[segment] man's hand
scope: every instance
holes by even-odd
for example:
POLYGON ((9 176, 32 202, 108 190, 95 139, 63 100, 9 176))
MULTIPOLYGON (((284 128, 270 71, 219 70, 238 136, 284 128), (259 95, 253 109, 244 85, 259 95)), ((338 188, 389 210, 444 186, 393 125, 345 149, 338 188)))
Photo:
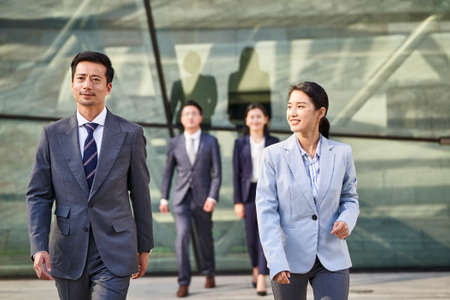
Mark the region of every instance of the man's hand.
POLYGON ((163 213, 168 213, 169 211, 169 205, 166 203, 160 203, 159 208, 160 212, 163 213))
POLYGON ((134 274, 132 274, 131 278, 134 279, 136 279, 143 276, 145 273, 148 266, 149 260, 149 252, 138 253, 138 264, 139 262, 138 268, 138 272, 134 274))
POLYGON ((34 256, 34 269, 39 279, 46 280, 54 280, 54 279, 50 274, 51 270, 50 261, 50 256, 48 252, 46 251, 39 251, 41 252, 37 252, 34 256))
POLYGON ((243 203, 236 203, 234 206, 234 211, 235 213, 238 217, 243 218, 245 217, 245 207, 243 203))
POLYGON ((333 226, 332 232, 330 233, 335 235, 340 239, 344 239, 348 237, 350 235, 347 224, 343 221, 336 221, 333 226))
POLYGON ((281 271, 275 275, 274 280, 275 281, 281 284, 290 284, 290 280, 288 279, 292 276, 291 275, 289 271, 281 271))
POLYGON ((216 203, 213 201, 211 201, 207 199, 204 204, 203 209, 205 212, 209 213, 213 212, 216 203))

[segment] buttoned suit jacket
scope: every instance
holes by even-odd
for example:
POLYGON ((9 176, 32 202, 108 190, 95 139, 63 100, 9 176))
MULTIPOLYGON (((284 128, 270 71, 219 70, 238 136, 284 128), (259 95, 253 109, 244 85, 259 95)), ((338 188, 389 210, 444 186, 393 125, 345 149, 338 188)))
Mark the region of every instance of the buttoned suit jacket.
POLYGON ((51 274, 59 278, 78 279, 84 270, 87 257, 90 227, 102 260, 110 271, 117 276, 127 276, 138 271, 137 252, 149 252, 153 245, 152 220, 149 189, 149 174, 146 164, 145 138, 141 127, 115 115, 108 111, 105 120, 100 154, 92 188, 89 189, 84 172, 80 150, 76 114, 70 117, 56 122, 44 128, 41 136, 27 193, 27 204, 30 242, 32 255, 39 251, 49 251, 51 266, 51 274), (53 223, 51 221, 52 205, 55 206, 53 223))
POLYGON ((210 197, 219 202, 219 191, 221 183, 221 162, 219 145, 216 138, 206 133, 202 132, 200 138, 199 146, 194 163, 191 165, 186 149, 186 143, 184 134, 180 134, 171 139, 169 144, 166 164, 162 181, 161 193, 163 199, 169 199, 170 188, 173 174, 176 168, 177 172, 176 181, 172 197, 173 201, 173 208, 174 212, 182 212, 183 208, 180 205, 189 189, 192 188, 192 200, 191 207, 202 208, 207 198, 210 197))
MULTIPOLYGON (((234 198, 234 203, 248 203, 248 196, 250 191, 251 181, 253 173, 253 167, 251 154, 250 135, 245 135, 235 140, 235 143, 233 153, 233 176, 234 198)), ((269 146, 280 141, 277 138, 266 134, 265 139, 265 147, 269 146)))
POLYGON ((281 271, 285 270, 295 273, 306 273, 312 268, 317 256, 325 268, 331 271, 343 270, 351 267, 351 261, 346 241, 338 238, 330 233, 336 221, 345 221, 351 233, 355 226, 359 212, 358 195, 356 189, 357 179, 350 146, 327 139, 322 136, 322 141, 320 161, 320 180, 318 194, 317 205, 314 201, 310 182, 298 147, 297 134, 293 135, 287 139, 264 149, 262 166, 257 186, 256 199, 257 215, 262 246, 266 257, 272 278, 281 271))

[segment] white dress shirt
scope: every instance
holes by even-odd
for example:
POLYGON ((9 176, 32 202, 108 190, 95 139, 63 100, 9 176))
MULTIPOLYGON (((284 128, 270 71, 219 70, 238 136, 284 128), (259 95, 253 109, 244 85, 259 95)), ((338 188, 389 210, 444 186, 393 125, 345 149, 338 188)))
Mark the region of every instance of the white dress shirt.
POLYGON ((104 108, 91 122, 87 120, 80 114, 78 109, 76 114, 78 123, 79 145, 82 158, 84 153, 83 149, 85 141, 88 135, 88 132, 84 125, 87 123, 97 123, 98 125, 96 129, 94 130, 93 135, 96 144, 97 150, 97 156, 99 157, 101 153, 101 148, 102 140, 104 125, 106 117, 107 111, 105 106, 104 108))
POLYGON ((250 143, 251 152, 252 166, 252 176, 251 181, 252 183, 256 183, 258 179, 258 177, 260 166, 260 162, 264 148, 265 144, 265 138, 264 138, 258 143, 257 143, 253 140, 251 136, 249 137, 250 143))
MULTIPOLYGON (((186 153, 189 155, 191 144, 191 140, 194 139, 194 153, 197 154, 200 145, 201 129, 200 129, 193 133, 192 135, 185 131, 184 132, 185 141, 186 153)), ((163 198, 160 200, 160 204, 166 205, 168 204, 168 200, 163 198)), ((209 197, 205 200, 210 201, 211 201, 216 204, 216 200, 210 197, 209 197)))

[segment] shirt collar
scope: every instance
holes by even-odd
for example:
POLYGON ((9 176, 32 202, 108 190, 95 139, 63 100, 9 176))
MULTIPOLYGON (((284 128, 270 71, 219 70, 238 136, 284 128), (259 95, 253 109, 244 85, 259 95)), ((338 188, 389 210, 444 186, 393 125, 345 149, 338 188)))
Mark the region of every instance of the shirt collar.
MULTIPOLYGON (((321 150, 322 139, 322 135, 320 134, 318 143, 315 155, 315 157, 320 158, 321 150)), ((309 154, 303 149, 297 137, 297 143, 302 156, 302 157, 306 157, 305 156, 310 158, 309 154)))
POLYGON ((184 135, 186 139, 190 138, 196 140, 200 138, 201 133, 201 129, 197 130, 194 134, 190 135, 187 131, 184 131, 184 135))
POLYGON ((263 139, 258 143, 257 143, 253 140, 251 136, 249 136, 250 144, 251 144, 255 146, 264 146, 265 142, 265 137, 263 137, 263 139))
MULTIPOLYGON (((101 126, 104 126, 105 120, 106 118, 107 110, 105 106, 102 111, 92 120, 92 123, 96 123, 101 126)), ((80 127, 87 123, 91 123, 79 113, 78 108, 76 113, 77 117, 78 125, 80 127)))

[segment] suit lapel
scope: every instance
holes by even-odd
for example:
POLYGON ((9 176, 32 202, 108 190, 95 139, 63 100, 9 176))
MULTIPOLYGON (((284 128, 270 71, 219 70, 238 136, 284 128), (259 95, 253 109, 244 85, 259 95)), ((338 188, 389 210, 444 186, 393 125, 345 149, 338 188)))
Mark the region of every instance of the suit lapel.
POLYGON ((313 195, 311 191, 309 179, 307 175, 301 155, 297 145, 297 138, 296 134, 292 134, 290 138, 287 139, 284 147, 287 152, 286 159, 288 164, 291 171, 294 175, 296 182, 300 187, 309 204, 314 208, 313 195))
POLYGON ((68 120, 68 125, 64 132, 58 135, 58 140, 60 144, 63 154, 68 164, 70 170, 76 179, 82 190, 87 194, 89 193, 89 189, 84 171, 80 150, 79 142, 78 129, 78 125, 76 117, 76 113, 68 120))
POLYGON ((332 152, 333 147, 329 144, 326 138, 322 137, 321 153, 320 162, 320 179, 318 195, 318 201, 321 201, 325 196, 328 190, 332 178, 334 167, 334 163, 335 155, 333 151, 332 152))
POLYGON ((250 137, 251 136, 247 135, 244 140, 244 144, 242 150, 242 155, 244 160, 243 162, 248 168, 248 174, 251 174, 249 175, 250 177, 253 172, 253 170, 251 154, 250 137))
MULTIPOLYGON (((203 150, 205 146, 205 137, 203 131, 200 136, 200 138, 198 150, 196 154, 194 162, 192 166, 193 167, 199 159, 199 157, 203 150)), ((187 156, 187 153, 186 154, 187 156)))
POLYGON ((265 135, 265 143, 264 147, 266 147, 272 144, 269 143, 271 142, 270 137, 269 135, 265 135))
POLYGON ((106 178, 112 167, 120 151, 122 145, 124 141, 126 134, 125 132, 122 132, 119 124, 114 115, 112 115, 108 110, 106 117, 104 126, 100 156, 98 161, 97 168, 89 198, 89 200, 93 197, 100 187, 106 178))

